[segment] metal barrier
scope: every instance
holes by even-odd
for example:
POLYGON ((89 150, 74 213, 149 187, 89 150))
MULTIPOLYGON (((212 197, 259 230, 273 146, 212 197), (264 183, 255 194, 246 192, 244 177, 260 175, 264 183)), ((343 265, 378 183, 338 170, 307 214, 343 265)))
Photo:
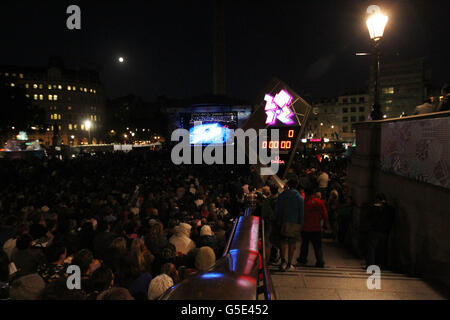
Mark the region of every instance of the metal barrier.
POLYGON ((161 298, 163 300, 257 300, 259 293, 264 292, 264 298, 272 301, 275 297, 264 259, 264 238, 263 221, 258 217, 251 215, 251 211, 248 207, 243 216, 239 217, 235 222, 223 255, 209 271, 201 272, 187 279, 169 289, 161 298), (260 286, 260 274, 263 274, 263 286, 260 286), (259 241, 261 240, 262 255, 260 251, 259 241))

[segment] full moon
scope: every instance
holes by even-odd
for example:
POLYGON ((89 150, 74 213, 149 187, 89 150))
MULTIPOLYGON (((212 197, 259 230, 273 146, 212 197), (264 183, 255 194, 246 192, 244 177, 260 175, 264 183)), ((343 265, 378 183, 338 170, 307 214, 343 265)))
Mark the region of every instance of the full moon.
POLYGON ((122 63, 124 62, 124 58, 123 57, 119 57, 118 60, 121 64, 122 63))

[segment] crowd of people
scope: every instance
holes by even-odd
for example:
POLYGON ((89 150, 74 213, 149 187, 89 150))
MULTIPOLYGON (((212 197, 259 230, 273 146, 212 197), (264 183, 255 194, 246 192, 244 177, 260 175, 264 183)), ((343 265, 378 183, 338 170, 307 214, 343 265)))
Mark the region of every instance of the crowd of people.
POLYGON ((0 167, 0 245, 0 289, 2 299, 66 299, 70 298, 87 299, 156 299, 170 287, 197 272, 209 269, 222 254, 234 218, 244 211, 243 185, 248 185, 250 173, 246 165, 226 166, 180 166, 172 164, 169 152, 132 151, 128 153, 111 153, 79 156, 69 160, 49 159, 30 161, 4 161, 0 167), (66 283, 68 265, 78 265, 81 271, 81 290, 68 290, 66 283))
POLYGON ((349 241, 349 228, 352 222, 353 201, 345 181, 346 175, 347 159, 311 156, 307 157, 303 156, 293 163, 286 176, 286 182, 284 190, 279 190, 270 184, 262 187, 259 205, 257 205, 255 211, 261 215, 265 221, 266 258, 273 264, 279 265, 281 271, 295 270, 294 255, 297 243, 301 241, 300 254, 296 260, 296 264, 304 265, 308 263, 309 244, 312 244, 316 259, 315 267, 323 268, 325 264, 322 249, 322 237, 326 236, 342 243, 349 241))
POLYGON ((108 153, 92 155, 81 155, 73 159, 61 160, 57 159, 4 161, 0 167, 0 232, 0 299, 97 299, 104 300, 123 299, 150 300, 160 298, 169 288, 200 271, 208 270, 223 253, 234 219, 248 207, 252 207, 253 214, 262 216, 266 222, 267 258, 285 270, 292 268, 292 247, 298 240, 303 239, 302 252, 297 262, 306 263, 308 244, 312 242, 317 258, 317 266, 324 266, 320 245, 323 228, 329 226, 335 236, 344 241, 352 199, 341 179, 345 176, 345 161, 311 158, 302 159, 296 162, 287 174, 288 186, 283 192, 272 179, 264 181, 255 168, 244 165, 220 166, 173 165, 168 150, 154 152, 141 150, 127 153, 108 153), (81 290, 70 290, 67 285, 69 265, 79 266, 81 273, 81 290), (291 210, 291 222, 300 222, 304 230, 287 230, 285 213, 291 210), (293 193, 298 202, 297 208, 282 203, 281 199, 293 200, 288 191, 293 193), (301 220, 296 221, 295 213, 303 212, 301 220), (283 232, 293 233, 292 237, 283 236, 283 232), (275 248, 280 248, 282 259, 275 256, 280 255, 275 248), (289 261, 283 258, 288 250, 289 261))

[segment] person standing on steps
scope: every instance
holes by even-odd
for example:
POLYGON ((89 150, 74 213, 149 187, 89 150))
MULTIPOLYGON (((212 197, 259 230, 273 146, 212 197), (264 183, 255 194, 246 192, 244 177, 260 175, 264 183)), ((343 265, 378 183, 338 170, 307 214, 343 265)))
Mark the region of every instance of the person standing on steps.
POLYGON ((323 227, 328 229, 328 213, 324 202, 316 197, 312 189, 305 189, 304 219, 304 222, 302 230, 302 240, 300 256, 297 261, 301 264, 306 264, 309 250, 309 243, 311 242, 313 246, 316 259, 316 267, 323 268, 324 264, 322 248, 322 228, 321 221, 323 221, 323 227))
POLYGON ((303 223, 304 215, 304 200, 300 194, 296 189, 298 184, 297 180, 292 179, 287 182, 287 188, 279 195, 275 206, 277 227, 280 231, 280 240, 281 262, 280 269, 281 271, 294 270, 295 268, 292 264, 293 255, 296 247, 296 242, 301 239, 301 227, 303 223), (288 248, 288 259, 286 262, 286 252, 288 248))

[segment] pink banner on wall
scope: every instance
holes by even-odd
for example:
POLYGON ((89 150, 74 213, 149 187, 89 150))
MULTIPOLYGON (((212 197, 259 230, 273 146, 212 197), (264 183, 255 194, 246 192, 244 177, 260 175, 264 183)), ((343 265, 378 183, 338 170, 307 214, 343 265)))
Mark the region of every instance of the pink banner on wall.
POLYGON ((382 170, 406 177, 446 188, 450 188, 450 117, 437 118, 383 123, 381 137, 382 137, 381 148, 381 166, 382 170))

